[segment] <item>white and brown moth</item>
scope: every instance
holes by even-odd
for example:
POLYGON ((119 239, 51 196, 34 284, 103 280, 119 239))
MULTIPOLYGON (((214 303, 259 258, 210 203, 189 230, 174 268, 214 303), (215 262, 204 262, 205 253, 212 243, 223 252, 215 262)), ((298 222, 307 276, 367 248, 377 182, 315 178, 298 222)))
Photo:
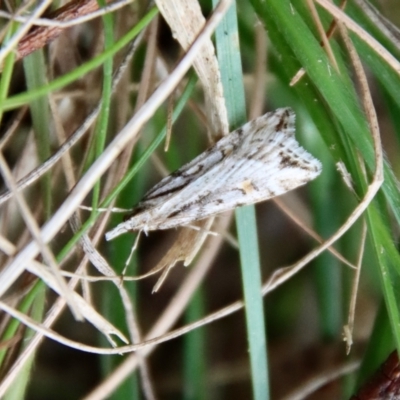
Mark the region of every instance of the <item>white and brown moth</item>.
POLYGON ((204 219, 234 208, 263 201, 282 194, 298 187, 317 177, 321 171, 321 163, 303 149, 295 139, 295 114, 290 108, 281 108, 253 120, 219 140, 216 144, 176 171, 163 179, 146 194, 128 218, 106 234, 106 239, 110 240, 128 231, 145 231, 168 229, 188 225, 196 221, 204 219))

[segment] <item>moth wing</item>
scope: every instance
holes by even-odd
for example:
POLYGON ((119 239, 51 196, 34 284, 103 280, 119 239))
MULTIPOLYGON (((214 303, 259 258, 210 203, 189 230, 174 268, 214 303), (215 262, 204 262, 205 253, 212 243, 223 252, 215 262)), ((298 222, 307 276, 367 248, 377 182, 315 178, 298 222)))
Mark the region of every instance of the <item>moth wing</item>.
POLYGON ((178 197, 169 199, 160 209, 160 215, 164 215, 165 222, 159 221, 160 224, 170 227, 182 225, 226 211, 242 205, 255 203, 277 196, 304 184, 318 176, 321 170, 321 163, 304 150, 298 143, 294 137, 294 115, 289 109, 280 109, 281 114, 265 115, 245 125, 242 129, 249 129, 249 134, 243 135, 243 140, 240 147, 211 168, 204 174, 181 190, 178 197))
POLYGON ((294 137, 294 126, 295 114, 289 109, 280 109, 256 119, 246 124, 220 140, 214 147, 210 148, 174 173, 165 178, 148 192, 128 220, 120 230, 116 228, 108 235, 111 238, 127 230, 143 229, 147 230, 166 229, 189 224, 194 221, 206 218, 242 205, 256 203, 284 193, 306 183, 318 176, 321 170, 321 164, 301 147, 294 137))
POLYGON ((282 108, 272 112, 270 112, 247 123, 221 139, 213 146, 202 153, 194 159, 163 179, 149 190, 138 205, 137 211, 146 210, 164 203, 170 199, 175 195, 180 195, 181 190, 189 186, 191 182, 201 178, 209 171, 220 164, 224 159, 248 146, 248 141, 265 141, 265 137, 270 131, 272 134, 280 123, 282 129, 286 129, 290 134, 294 135, 294 122, 295 116, 292 110, 288 108, 282 108))

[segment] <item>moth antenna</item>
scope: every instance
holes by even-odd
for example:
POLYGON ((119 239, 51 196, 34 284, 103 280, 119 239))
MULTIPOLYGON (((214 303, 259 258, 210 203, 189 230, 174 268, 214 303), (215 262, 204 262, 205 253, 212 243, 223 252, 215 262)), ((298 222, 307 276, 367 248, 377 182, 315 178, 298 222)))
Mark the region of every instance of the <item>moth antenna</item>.
POLYGON ((117 213, 129 213, 133 211, 133 209, 127 209, 115 207, 109 208, 98 208, 94 209, 93 207, 82 205, 80 205, 79 208, 84 210, 93 211, 93 210, 101 212, 105 212, 109 211, 117 213))

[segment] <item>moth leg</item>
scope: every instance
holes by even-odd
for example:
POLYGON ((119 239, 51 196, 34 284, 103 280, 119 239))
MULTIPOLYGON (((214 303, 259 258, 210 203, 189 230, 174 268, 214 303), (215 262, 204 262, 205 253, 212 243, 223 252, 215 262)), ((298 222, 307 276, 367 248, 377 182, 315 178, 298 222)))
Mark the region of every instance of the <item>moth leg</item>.
POLYGON ((200 231, 206 233, 210 235, 217 236, 219 236, 219 233, 202 228, 195 225, 186 225, 184 226, 195 230, 198 231, 200 231))
POLYGON ((175 263, 171 263, 171 264, 164 268, 164 269, 161 275, 154 286, 152 292, 152 294, 157 292, 159 290, 163 283, 166 279, 171 269, 174 267, 175 263))
POLYGON ((134 251, 137 249, 142 230, 140 230, 135 240, 134 245, 133 245, 128 258, 126 262, 122 273, 122 277, 124 276, 133 256, 134 251))

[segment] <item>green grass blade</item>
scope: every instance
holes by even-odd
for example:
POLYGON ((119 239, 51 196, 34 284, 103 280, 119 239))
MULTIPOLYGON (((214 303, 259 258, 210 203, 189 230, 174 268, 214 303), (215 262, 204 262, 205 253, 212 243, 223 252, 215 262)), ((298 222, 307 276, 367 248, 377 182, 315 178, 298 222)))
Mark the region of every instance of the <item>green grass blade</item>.
MULTIPOLYGON (((36 352, 34 352, 29 358, 18 376, 18 378, 10 388, 7 393, 3 400, 21 400, 26 399, 27 395, 27 390, 30 382, 32 371, 34 367, 36 352)), ((35 297, 32 303, 30 314, 31 318, 35 321, 39 322, 43 320, 44 313, 46 301, 46 291, 43 285, 41 285, 41 290, 35 291, 35 297)), ((25 338, 29 338, 37 332, 30 329, 26 329, 25 334, 25 338)))
MULTIPOLYGON (((207 355, 205 327, 195 330, 187 334, 184 339, 184 374, 183 383, 184 381, 183 396, 183 400, 207 400, 210 394, 206 379, 207 375, 206 359, 207 355)), ((200 287, 193 296, 185 315, 186 324, 198 320, 205 316, 205 299, 203 291, 200 287)))
MULTIPOLYGON (((37 148, 39 162, 43 162, 50 157, 51 153, 50 146, 51 141, 50 126, 49 121, 51 120, 50 116, 48 100, 47 96, 42 96, 35 99, 30 102, 30 109, 36 141, 40 144, 37 148)), ((37 51, 24 58, 23 62, 26 80, 29 91, 33 91, 39 87, 46 85, 47 81, 46 73, 47 69, 42 51, 37 51)), ((44 201, 46 218, 51 215, 51 201, 52 197, 51 186, 51 174, 47 173, 41 178, 42 194, 44 201)))
MULTIPOLYGON (((95 130, 95 155, 96 159, 103 153, 106 140, 107 130, 110 117, 110 114, 112 91, 113 58, 109 57, 104 61, 103 70, 103 86, 101 104, 101 108, 95 130)), ((113 17, 111 14, 107 14, 103 16, 104 32, 105 36, 104 49, 105 52, 113 47, 114 43, 113 26, 113 17)), ((92 208, 96 209, 98 206, 100 191, 100 184, 99 182, 93 187, 92 198, 92 208)), ((100 1, 100 5, 105 6, 104 1, 100 1)))
MULTIPOLYGON (((266 334, 263 305, 263 299, 261 295, 261 289, 262 283, 261 278, 256 219, 254 206, 247 206, 236 210, 236 219, 240 251, 242 278, 244 294, 247 334, 249 344, 252 384, 254 400, 264 400, 269 398, 269 384, 267 362, 266 334)), ((246 111, 240 54, 238 50, 237 41, 238 33, 236 7, 233 5, 216 31, 217 50, 229 119, 231 126, 235 127, 242 124, 245 120, 246 111)))

